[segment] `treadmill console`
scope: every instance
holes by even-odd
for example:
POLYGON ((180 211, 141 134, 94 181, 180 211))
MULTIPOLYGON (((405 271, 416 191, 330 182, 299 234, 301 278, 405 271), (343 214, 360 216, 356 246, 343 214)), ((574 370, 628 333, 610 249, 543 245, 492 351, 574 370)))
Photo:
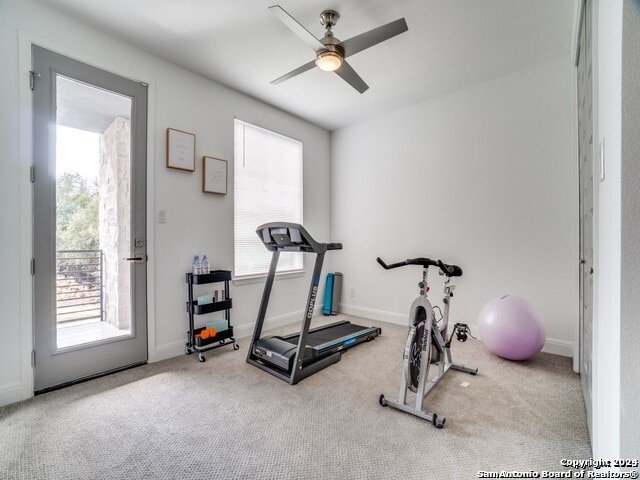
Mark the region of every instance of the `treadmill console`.
POLYGON ((305 252, 312 253, 323 253, 328 250, 341 248, 341 244, 329 244, 316 242, 302 225, 293 223, 279 222, 274 222, 261 225, 257 228, 256 232, 266 248, 270 251, 278 250, 283 251, 305 252))
POLYGON ((299 230, 286 228, 278 228, 274 227, 274 228, 263 230, 263 242, 266 236, 267 242, 272 241, 279 246, 285 247, 303 243, 301 237, 299 230))

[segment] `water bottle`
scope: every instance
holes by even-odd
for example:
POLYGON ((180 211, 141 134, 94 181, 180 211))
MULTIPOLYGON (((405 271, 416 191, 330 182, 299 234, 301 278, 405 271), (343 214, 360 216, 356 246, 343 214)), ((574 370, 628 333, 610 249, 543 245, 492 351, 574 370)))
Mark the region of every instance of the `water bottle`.
POLYGON ((192 266, 192 274, 196 275, 200 274, 200 263, 199 256, 197 255, 195 255, 193 259, 192 266))
POLYGON ((210 269, 209 262, 207 258, 207 257, 206 253, 203 257, 201 265, 201 273, 204 274, 208 274, 210 273, 210 269))

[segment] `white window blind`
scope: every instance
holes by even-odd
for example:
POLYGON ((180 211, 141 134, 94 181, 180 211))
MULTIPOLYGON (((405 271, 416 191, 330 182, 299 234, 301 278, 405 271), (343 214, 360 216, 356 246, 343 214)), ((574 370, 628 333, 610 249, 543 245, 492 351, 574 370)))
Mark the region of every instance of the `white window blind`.
MULTIPOLYGON (((236 119, 234 125, 234 235, 235 259, 234 274, 237 278, 263 275, 268 272, 272 255, 265 247, 256 233, 257 227, 263 224, 277 221, 303 224, 303 144, 298 141, 236 119)), ((303 254, 286 252, 280 255, 277 272, 287 272, 303 269, 303 254)))

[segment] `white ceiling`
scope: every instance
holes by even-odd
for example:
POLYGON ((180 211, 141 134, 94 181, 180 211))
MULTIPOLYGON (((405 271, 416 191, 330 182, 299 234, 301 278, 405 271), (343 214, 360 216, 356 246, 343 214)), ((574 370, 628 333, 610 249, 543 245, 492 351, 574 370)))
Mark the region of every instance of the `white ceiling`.
POLYGON ((167 60, 331 130, 509 73, 570 51, 575 0, 207 0, 38 0, 167 60), (343 40, 402 17, 406 19, 409 28, 407 32, 348 58, 349 62, 371 88, 361 95, 335 74, 314 69, 278 85, 271 85, 271 81, 314 58, 314 53, 267 9, 277 3, 319 39, 325 34, 318 17, 322 10, 335 9, 341 17, 333 30, 336 37, 343 40))

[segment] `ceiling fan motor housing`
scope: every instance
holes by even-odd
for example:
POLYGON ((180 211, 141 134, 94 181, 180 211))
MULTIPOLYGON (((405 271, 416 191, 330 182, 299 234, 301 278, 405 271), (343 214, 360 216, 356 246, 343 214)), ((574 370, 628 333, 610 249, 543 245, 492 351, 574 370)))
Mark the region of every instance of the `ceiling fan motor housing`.
POLYGON ((338 38, 334 37, 333 33, 331 29, 336 23, 340 15, 336 11, 330 10, 326 10, 321 13, 320 18, 321 24, 326 27, 326 35, 319 41, 324 45, 325 49, 319 49, 316 53, 318 57, 327 52, 332 52, 338 54, 342 59, 344 56, 344 50, 340 44, 341 42, 338 38))
POLYGON ((320 15, 320 23, 324 26, 329 30, 336 24, 339 18, 339 14, 333 10, 324 10, 320 15))

